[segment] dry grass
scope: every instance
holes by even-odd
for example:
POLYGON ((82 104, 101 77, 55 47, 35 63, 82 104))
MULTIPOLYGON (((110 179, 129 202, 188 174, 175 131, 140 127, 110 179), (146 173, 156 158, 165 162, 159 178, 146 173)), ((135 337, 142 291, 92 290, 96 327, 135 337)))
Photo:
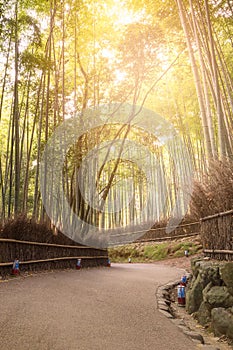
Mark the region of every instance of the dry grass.
POLYGON ((15 219, 8 220, 2 228, 0 232, 0 238, 6 238, 20 240, 35 242, 39 242, 59 244, 76 245, 77 243, 73 241, 60 232, 57 232, 55 235, 53 230, 44 223, 37 223, 32 219, 28 218, 22 214, 15 219))
POLYGON ((190 211, 193 217, 198 220, 203 217, 217 213, 222 212, 233 209, 233 161, 229 160, 223 160, 221 161, 215 161, 211 163, 206 174, 204 176, 202 183, 198 182, 194 183, 194 189, 191 200, 190 205, 190 211))

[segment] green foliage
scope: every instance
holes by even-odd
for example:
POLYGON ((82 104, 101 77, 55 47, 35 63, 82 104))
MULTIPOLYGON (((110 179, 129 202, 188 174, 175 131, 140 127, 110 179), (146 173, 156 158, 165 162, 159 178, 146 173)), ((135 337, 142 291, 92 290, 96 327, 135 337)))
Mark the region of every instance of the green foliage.
MULTIPOLYGON (((177 4, 171 0, 121 1, 102 0, 97 3, 89 0, 68 0, 62 1, 32 0, 0 1, 0 46, 1 50, 0 69, 0 115, 1 125, 0 212, 3 220, 7 212, 11 217, 14 198, 14 191, 15 149, 19 147, 20 159, 20 197, 25 204, 20 209, 31 214, 35 208, 38 220, 43 214, 38 185, 39 164, 45 144, 58 125, 67 117, 72 117, 87 107, 94 108, 100 105, 117 102, 135 103, 156 111, 172 123, 181 136, 191 155, 196 173, 201 177, 205 168, 206 158, 203 139, 203 128, 199 116, 200 112, 188 53, 185 49, 185 42, 179 19, 177 4), (13 112, 17 100, 17 105, 19 128, 19 144, 15 145, 15 136, 13 112), (16 17, 14 5, 18 3, 18 12, 16 17), (15 82, 15 67, 18 67, 18 75, 15 82), (16 56, 16 47, 20 54, 16 56)), ((226 90, 225 80, 231 88, 233 76, 232 55, 232 9, 228 2, 210 3, 211 17, 214 33, 218 33, 216 43, 221 59, 217 57, 219 71, 223 71, 222 63, 228 75, 219 77, 223 87, 221 92, 227 129, 224 131, 231 136, 228 152, 229 156, 232 143, 232 112, 230 106, 233 100, 222 93, 226 90)), ((198 217, 210 212, 232 207, 231 174, 228 169, 224 172, 218 167, 216 174, 197 186, 193 209, 198 217), (218 200, 213 193, 219 187, 218 200), (213 182, 212 188, 208 182, 213 182)), ((72 192, 77 188, 74 178, 75 172, 88 152, 101 143, 111 140, 117 132, 117 126, 110 125, 102 131, 98 128, 82 136, 67 154, 67 162, 63 165, 68 198, 74 206, 78 203, 72 192)), ((166 169, 168 202, 173 204, 176 189, 180 186, 176 182, 176 175, 166 153, 161 145, 156 144, 157 138, 140 130, 130 130, 129 139, 148 148, 157 157, 162 168, 166 169)), ((132 179, 136 197, 140 196, 140 205, 144 200, 146 176, 136 165, 121 159, 110 188, 115 186, 123 176, 132 179)), ((105 179, 110 177, 116 163, 112 160, 107 160, 104 165, 99 181, 100 192, 106 187, 105 179)), ((156 248, 146 248, 145 259, 163 258, 170 252, 162 245, 156 248)), ((210 100, 210 105, 213 116, 215 138, 217 141, 217 122, 214 99, 210 100)), ((196 1, 194 5, 199 16, 198 7, 204 12, 203 3, 196 1)), ((142 251, 128 253, 141 258, 142 251)), ((189 33, 195 47, 193 33, 189 33)), ((209 92, 215 91, 215 87, 211 85, 209 92)), ((184 248, 176 248, 177 255, 184 248)), ((188 2, 184 1, 184 5, 188 7, 188 2)), ((213 78, 207 74, 209 81, 213 78)))
POLYGON ((195 254, 198 248, 196 249, 194 244, 191 242, 182 242, 177 244, 173 247, 172 248, 171 253, 172 253, 174 257, 179 257, 184 256, 185 249, 186 250, 188 250, 190 255, 195 254))
POLYGON ((150 262, 162 260, 169 258, 185 257, 184 256, 185 249, 189 251, 189 255, 198 254, 202 249, 201 244, 197 241, 194 242, 190 241, 182 241, 178 243, 174 241, 175 242, 167 242, 155 244, 156 243, 137 244, 133 244, 121 246, 109 249, 109 256, 112 262, 127 262, 130 257, 133 262, 150 262))
POLYGON ((163 243, 165 244, 154 245, 150 246, 149 245, 145 247, 144 252, 144 257, 149 259, 152 260, 161 260, 165 258, 167 256, 168 252, 168 248, 167 244, 163 243))

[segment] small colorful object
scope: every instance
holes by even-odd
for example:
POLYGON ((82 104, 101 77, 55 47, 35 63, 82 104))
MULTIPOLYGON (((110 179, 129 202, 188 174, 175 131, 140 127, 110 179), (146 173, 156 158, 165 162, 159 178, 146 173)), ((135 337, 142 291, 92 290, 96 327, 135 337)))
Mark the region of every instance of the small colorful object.
POLYGON ((185 286, 181 283, 177 288, 177 289, 178 305, 181 306, 185 306, 186 302, 185 297, 185 286))
POLYGON ((81 269, 82 265, 81 264, 81 259, 80 257, 77 261, 76 266, 77 271, 78 270, 81 269))
POLYGON ((19 260, 17 259, 15 259, 13 263, 12 272, 13 275, 19 275, 20 273, 19 264, 19 260))
POLYGON ((185 250, 185 251, 184 253, 187 258, 189 255, 189 250, 185 250))
POLYGON ((185 275, 181 277, 181 285, 186 286, 187 282, 187 276, 185 275))

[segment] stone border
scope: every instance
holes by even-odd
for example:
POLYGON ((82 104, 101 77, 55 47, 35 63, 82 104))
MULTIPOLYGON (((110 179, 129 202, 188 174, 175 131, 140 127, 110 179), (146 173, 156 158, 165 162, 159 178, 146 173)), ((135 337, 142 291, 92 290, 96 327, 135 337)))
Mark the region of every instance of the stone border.
MULTIPOLYGON (((156 293, 157 303, 157 307, 160 313, 161 313, 166 317, 172 321, 180 330, 194 342, 197 344, 199 348, 206 350, 220 350, 220 348, 216 347, 213 345, 209 345, 205 344, 205 341, 202 335, 190 329, 185 323, 183 319, 179 319, 175 317, 173 310, 171 306, 172 302, 171 297, 171 292, 180 284, 180 280, 172 282, 170 282, 164 285, 158 287, 156 293)), ((187 274, 188 281, 191 275, 192 274, 187 274)))

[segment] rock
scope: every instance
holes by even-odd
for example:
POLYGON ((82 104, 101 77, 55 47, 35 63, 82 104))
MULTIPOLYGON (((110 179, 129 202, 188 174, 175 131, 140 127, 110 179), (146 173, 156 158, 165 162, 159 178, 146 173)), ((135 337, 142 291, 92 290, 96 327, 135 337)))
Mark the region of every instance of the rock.
POLYGON ((217 265, 213 265, 212 261, 208 263, 204 263, 201 267, 200 272, 202 278, 206 281, 206 285, 212 282, 212 284, 217 286, 220 285, 221 285, 221 281, 219 271, 219 266, 217 265))
POLYGON ((229 291, 232 296, 233 294, 233 262, 229 262, 220 267, 220 274, 221 278, 225 284, 228 288, 229 291))
POLYGON ((156 294, 157 299, 163 299, 163 297, 162 293, 158 292, 156 294))
POLYGON ((169 294, 168 290, 163 287, 159 287, 157 290, 157 296, 161 297, 168 298, 170 294, 169 294))
MULTIPOLYGON (((206 327, 210 326, 213 330, 216 336, 223 336, 230 339, 233 339, 233 262, 214 262, 211 260, 205 261, 203 258, 191 259, 192 271, 192 276, 189 281, 186 291, 186 311, 194 316, 202 326, 206 327)), ((219 350, 215 347, 211 345, 203 347, 203 349, 214 350, 219 350)), ((183 329, 185 327, 181 325, 179 327, 183 329)), ((197 339, 192 339, 195 341, 201 341, 197 339)), ((184 333, 188 331, 184 329, 184 333)))
POLYGON ((168 306, 166 302, 162 299, 160 299, 157 301, 158 305, 168 306))
POLYGON ((211 308, 209 304, 207 302, 203 301, 200 306, 199 310, 195 313, 195 317, 202 326, 206 326, 210 324, 211 320, 211 308))
POLYGON ((158 308, 165 311, 169 312, 170 311, 169 307, 165 304, 166 305, 158 303, 158 308))
POLYGON ((178 327, 183 333, 188 332, 191 330, 185 325, 178 325, 178 327))
POLYGON ((173 288, 174 284, 173 283, 170 283, 166 284, 164 287, 163 285, 163 289, 168 291, 173 288))
POLYGON ((205 293, 205 300, 209 305, 210 303, 211 308, 222 307, 228 308, 232 306, 233 306, 233 297, 229 292, 226 286, 213 286, 212 288, 208 290, 209 291, 205 293))
POLYGON ((196 340, 202 344, 204 344, 204 340, 201 334, 198 333, 193 331, 184 331, 184 335, 185 334, 190 337, 194 340, 196 340))
POLYGON ((186 309, 189 314, 191 314, 197 311, 198 310, 203 299, 202 292, 203 288, 205 287, 204 282, 200 275, 199 273, 197 277, 192 281, 191 285, 187 291, 186 294, 186 309))
POLYGON ((173 315, 170 315, 172 314, 164 310, 159 309, 160 314, 161 313, 168 318, 174 319, 172 318, 174 318, 173 315))
POLYGON ((182 326, 185 327, 185 324, 183 319, 173 319, 172 322, 178 326, 182 326))
POLYGON ((200 349, 207 350, 219 350, 221 349, 212 345, 205 345, 205 344, 201 346, 200 349))
POLYGON ((193 275, 196 278, 198 276, 200 263, 202 260, 202 258, 198 257, 194 258, 192 258, 191 261, 191 267, 193 275))
POLYGON ((219 308, 213 308, 211 312, 211 316, 212 320, 211 324, 215 335, 216 336, 226 335, 228 338, 233 339, 233 314, 227 310, 221 307, 219 308))
POLYGON ((161 286, 157 289, 160 291, 166 291, 170 288, 167 288, 166 284, 165 286, 161 286))
POLYGON ((213 286, 213 283, 211 282, 209 282, 205 288, 204 288, 202 292, 204 302, 205 300, 206 302, 206 295, 213 286))
POLYGON ((164 301, 166 304, 166 305, 170 306, 171 305, 171 301, 167 299, 164 299, 164 301))
POLYGON ((169 298, 170 295, 169 292, 165 291, 163 291, 161 292, 163 297, 165 298, 169 298))
POLYGON ((194 274, 193 278, 186 293, 186 309, 189 314, 193 313, 198 311, 203 299, 202 291, 208 286, 207 290, 213 285, 218 286, 222 283, 220 279, 219 270, 219 266, 208 260, 208 262, 198 259, 192 263, 194 274))

